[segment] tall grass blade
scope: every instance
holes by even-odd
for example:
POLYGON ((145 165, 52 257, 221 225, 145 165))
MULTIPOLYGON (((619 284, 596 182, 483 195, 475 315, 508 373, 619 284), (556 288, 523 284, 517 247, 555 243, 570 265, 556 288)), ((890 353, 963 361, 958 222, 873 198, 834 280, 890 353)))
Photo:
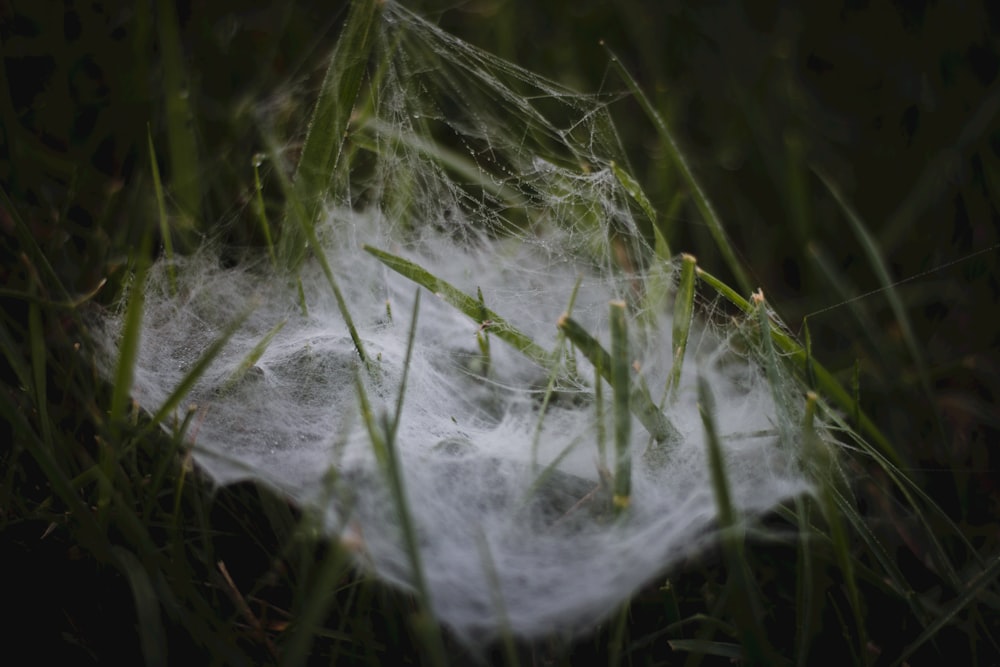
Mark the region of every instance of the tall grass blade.
POLYGON ((721 543, 729 577, 728 587, 733 597, 730 607, 740 634, 747 664, 776 664, 776 656, 770 646, 761 622, 761 606, 754 583, 748 572, 743 546, 743 533, 740 519, 732 502, 722 444, 715 421, 715 402, 708 382, 704 377, 698 376, 698 408, 703 424, 713 491, 716 503, 721 543))
POLYGON ((118 349, 118 358, 112 388, 110 411, 110 422, 113 433, 123 425, 133 381, 135 365, 137 361, 140 342, 145 296, 145 282, 149 262, 147 253, 149 241, 148 234, 144 239, 143 247, 134 259, 135 269, 130 281, 125 317, 118 349))
POLYGON ((611 353, 610 357, 611 369, 611 381, 613 392, 613 413, 615 433, 615 466, 613 496, 612 500, 615 511, 619 513, 623 512, 628 508, 631 498, 631 454, 630 450, 631 430, 630 393, 631 387, 629 349, 625 310, 625 303, 621 301, 613 301, 610 305, 611 353))
POLYGON ((366 390, 360 376, 356 378, 356 385, 370 439, 380 461, 396 507, 405 550, 410 561, 412 580, 421 607, 412 620, 415 629, 428 650, 431 664, 445 664, 445 654, 439 628, 431 613, 431 600, 420 553, 417 532, 407 501, 403 476, 396 444, 396 437, 401 416, 406 385, 415 339, 420 299, 415 299, 404 364, 404 371, 394 414, 383 414, 380 420, 374 420, 366 390))
POLYGON ((270 220, 268 220, 266 206, 263 197, 263 187, 260 175, 260 167, 265 157, 262 153, 258 153, 253 156, 252 165, 254 177, 254 208, 258 218, 272 264, 276 269, 279 265, 274 242, 271 230, 270 220))
POLYGON ((202 197, 200 187, 201 179, 193 113, 190 104, 190 91, 184 66, 184 57, 175 5, 171 0, 160 0, 157 4, 160 48, 163 67, 163 80, 171 178, 174 194, 182 212, 181 225, 182 231, 190 227, 199 216, 202 197))
POLYGON ((150 161, 150 167, 153 180, 154 193, 156 198, 161 239, 167 264, 168 277, 171 294, 175 294, 177 289, 176 280, 176 270, 173 262, 174 256, 172 234, 166 207, 164 191, 157 161, 155 147, 153 143, 151 131, 147 125, 147 139, 150 161))
MULTIPOLYGON (((840 190, 824 172, 818 169, 813 169, 834 198, 843 213, 875 272, 902 333, 907 348, 916 367, 922 388, 932 406, 936 406, 932 385, 925 361, 908 315, 890 274, 884 258, 876 240, 872 237, 858 214, 846 200, 840 190)), ((935 419, 943 438, 943 426, 940 416, 935 407, 935 419)))
POLYGON ((299 233, 313 227, 325 197, 333 186, 338 193, 345 184, 334 183, 341 165, 339 161, 354 106, 359 94, 373 43, 373 26, 382 3, 375 0, 354 0, 334 49, 308 128, 296 174, 293 201, 301 209, 290 212, 299 219, 297 224, 283 230, 280 256, 287 266, 297 266, 305 253, 305 243, 314 241, 299 233))
POLYGON ((696 204, 726 263, 742 291, 749 292, 752 286, 741 264, 736 255, 732 244, 711 202, 691 170, 686 158, 676 142, 665 118, 658 112, 637 82, 615 54, 607 49, 612 65, 622 78, 654 126, 667 152, 680 172, 692 195, 696 204))

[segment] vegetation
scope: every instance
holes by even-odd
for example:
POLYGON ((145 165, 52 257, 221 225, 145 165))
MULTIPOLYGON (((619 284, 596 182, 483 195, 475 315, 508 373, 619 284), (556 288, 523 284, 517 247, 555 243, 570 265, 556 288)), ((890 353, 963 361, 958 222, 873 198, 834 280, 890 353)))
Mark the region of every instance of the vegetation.
MULTIPOLYGON (((654 215, 662 246, 690 253, 683 293, 691 293, 691 274, 757 323, 761 344, 794 362, 811 388, 807 416, 823 401, 838 406, 844 449, 839 471, 815 498, 789 504, 766 518, 767 532, 728 535, 718 546, 654 582, 591 635, 527 644, 511 638, 474 657, 432 622, 419 599, 388 588, 353 568, 349 543, 330 544, 300 509, 268 489, 246 483, 217 490, 192 467, 183 435, 169 435, 127 397, 132 339, 126 334, 115 382, 102 381, 89 343, 93 314, 130 294, 130 313, 141 308, 141 276, 156 255, 193 251, 203 237, 291 261, 311 234, 309 201, 347 167, 338 158, 340 130, 367 72, 362 56, 372 4, 354 4, 353 32, 342 28, 351 8, 316 2, 131 3, 108 1, 59 8, 18 1, 0 9, 1 80, 0 241, 0 444, 0 590, 9 605, 9 652, 81 664, 134 663, 293 664, 485 661, 512 664, 576 664, 725 664, 734 659, 773 664, 992 664, 1000 654, 1000 506, 996 479, 998 430, 997 248, 1000 243, 1000 53, 990 35, 1000 33, 1000 14, 988 3, 958 11, 943 5, 882 8, 684 3, 642 8, 628 3, 415 3, 443 28, 502 57, 577 88, 620 93, 612 108, 632 168, 618 177, 654 215), (763 301, 748 297, 758 286, 793 332, 772 329, 763 301), (332 122, 307 127, 314 111, 332 122)), ((616 360, 567 319, 567 337, 617 372, 616 360)), ((371 254, 416 276, 422 269, 374 248, 371 254)), ((630 396, 616 380, 614 409, 627 414, 630 396)), ((712 398, 703 395, 705 433, 714 433, 712 398)), ((470 296, 456 295, 459 308, 486 308, 470 296)), ((714 479, 722 507, 726 480, 714 479)))

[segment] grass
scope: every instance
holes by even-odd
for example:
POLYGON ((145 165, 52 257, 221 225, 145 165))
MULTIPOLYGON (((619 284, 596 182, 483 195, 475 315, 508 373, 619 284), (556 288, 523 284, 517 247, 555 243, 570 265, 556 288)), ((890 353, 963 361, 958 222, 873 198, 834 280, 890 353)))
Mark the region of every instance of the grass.
MULTIPOLYGON (((262 7, 256 18, 203 8, 176 17, 165 2, 110 43, 89 11, 118 18, 127 8, 108 1, 95 10, 65 10, 82 28, 69 48, 46 18, 21 2, 4 28, 3 126, 10 160, 1 173, 0 404, 0 538, 12 655, 20 638, 38 637, 31 654, 80 664, 123 663, 293 664, 417 662, 461 664, 470 658, 428 615, 426 595, 407 596, 361 574, 351 565, 350 543, 330 544, 314 518, 269 488, 246 483, 217 490, 192 467, 184 435, 199 428, 196 411, 173 416, 189 387, 227 340, 224 331, 156 415, 143 415, 128 395, 143 306, 142 277, 158 244, 167 254, 183 252, 195 231, 256 249, 292 269, 317 242, 313 225, 326 184, 345 178, 352 160, 341 142, 371 71, 366 53, 378 3, 362 2, 328 20, 325 9, 262 7), (100 380, 89 352, 93 310, 109 306, 128 295, 120 361, 110 384, 100 380), (296 78, 318 82, 316 100, 290 96, 265 120, 244 110, 296 78), (24 71, 38 53, 54 53, 49 93, 24 87, 24 71), (304 129, 294 181, 269 142, 304 129), (62 105, 94 125, 67 130, 53 110, 62 105), (97 71, 97 102, 82 93, 77 71, 97 71), (195 58, 216 53, 225 33, 239 57, 195 58), (331 59, 309 45, 329 46, 338 24, 344 25, 331 59), (208 83, 239 77, 244 88, 220 92, 208 83)), ((807 91, 808 63, 838 61, 857 78, 866 72, 833 46, 796 60, 776 51, 762 57, 770 79, 733 74, 728 94, 711 87, 711 41, 724 31, 693 7, 663 18, 677 50, 663 55, 645 33, 652 20, 597 10, 552 29, 568 38, 536 39, 538 63, 514 60, 562 79, 631 93, 614 107, 632 163, 613 170, 666 247, 686 250, 674 334, 675 371, 679 376, 693 303, 726 299, 748 344, 762 350, 768 374, 794 373, 811 389, 799 433, 810 444, 817 411, 833 421, 844 450, 835 458, 817 445, 813 464, 825 482, 816 498, 801 498, 747 531, 731 510, 709 391, 699 396, 723 538, 717 546, 651 584, 590 636, 526 644, 508 636, 482 658, 499 663, 687 664, 769 663, 990 664, 1000 652, 1000 547, 995 469, 995 334, 989 334, 998 237, 986 221, 997 215, 998 133, 995 115, 960 111, 988 84, 975 61, 951 60, 955 44, 930 44, 942 116, 908 137, 930 155, 958 146, 965 179, 932 179, 904 147, 878 134, 889 160, 862 141, 831 142, 821 119, 848 104, 816 78, 821 94, 807 91), (776 324, 772 307, 791 323, 809 321, 802 340, 776 324), (829 306, 867 291, 853 318, 829 306), (899 244, 901 215, 913 230, 913 249, 899 244), (620 59, 586 41, 597 28, 620 59), (788 87, 778 95, 767 87, 775 79, 788 87), (769 299, 746 297, 762 285, 769 299), (830 109, 809 107, 826 94, 830 109)), ((610 384, 617 444, 631 413, 666 441, 672 429, 646 389, 629 382, 619 335, 606 352, 591 334, 567 317, 560 329, 610 384)), ((504 56, 514 56, 545 22, 542 9, 514 3, 481 20, 442 11, 442 24, 504 56)), ((493 322, 487 332, 549 367, 549 355, 478 300, 395 255, 368 247, 375 259, 437 293, 473 320, 493 322)), ((394 418, 367 416, 394 480, 394 418)), ((615 497, 626 505, 629 470, 616 455, 615 497)), ((759 34, 742 23, 728 41, 749 49, 759 34)), ((824 17, 819 9, 804 17, 799 49, 824 17)), ((458 170, 471 168, 448 147, 427 146, 458 170)), ((933 17, 924 17, 920 34, 932 41, 933 17)), ((886 115, 902 101, 883 100, 886 115)))

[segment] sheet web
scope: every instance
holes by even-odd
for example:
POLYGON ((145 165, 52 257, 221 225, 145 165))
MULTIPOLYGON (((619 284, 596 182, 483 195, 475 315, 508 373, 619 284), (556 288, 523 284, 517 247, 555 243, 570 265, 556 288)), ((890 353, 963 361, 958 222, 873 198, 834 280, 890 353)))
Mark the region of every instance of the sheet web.
MULTIPOLYGON (((504 342, 491 321, 470 317, 428 289, 422 296, 396 444, 432 610, 452 631, 471 644, 492 640, 505 626, 523 638, 583 630, 598 622, 641 586, 712 541, 716 512, 696 391, 697 377, 707 380, 715 397, 733 503, 746 520, 811 487, 797 451, 803 389, 789 375, 766 375, 738 323, 712 324, 713 302, 703 303, 691 334, 676 402, 661 401, 679 437, 650 457, 650 435, 638 420, 632 426, 632 486, 629 512, 613 517, 605 472, 612 469, 610 386, 597 401, 594 368, 561 337, 556 323, 572 302, 572 317, 607 347, 609 301, 627 301, 635 377, 660 404, 670 370, 674 264, 657 259, 649 244, 650 223, 610 163, 625 164, 602 97, 577 94, 451 37, 389 2, 379 20, 369 85, 361 95, 340 163, 348 177, 328 198, 317 234, 321 244, 291 275, 262 256, 224 267, 218 247, 207 246, 193 256, 159 260, 148 275, 141 343, 132 393, 143 409, 155 413, 213 342, 246 317, 185 398, 173 426, 194 410, 185 434, 198 465, 221 485, 248 478, 273 485, 319 516, 332 537, 347 537, 363 567, 393 584, 413 588, 414 576, 400 527, 400 508, 377 461, 358 401, 360 381, 376 415, 395 414, 417 285, 363 249, 367 245, 418 265, 493 311, 553 358, 549 364, 504 342), (322 253, 331 266, 371 363, 364 368, 316 255, 322 253)), ((111 360, 123 320, 112 315, 105 324, 111 360)))

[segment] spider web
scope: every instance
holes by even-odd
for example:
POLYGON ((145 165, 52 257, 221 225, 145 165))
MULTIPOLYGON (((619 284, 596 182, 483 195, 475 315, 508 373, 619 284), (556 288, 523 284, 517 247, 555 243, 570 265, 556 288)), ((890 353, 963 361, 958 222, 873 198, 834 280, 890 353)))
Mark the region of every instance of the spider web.
MULTIPOLYGON (((353 545, 359 565, 397 586, 413 588, 416 580, 402 534, 400 510, 377 459, 358 399, 360 382, 376 416, 396 414, 417 285, 361 249, 367 245, 413 262, 481 303, 552 356, 547 365, 505 343, 488 320, 471 318, 434 293, 423 293, 396 440, 408 511, 417 529, 420 560, 434 614, 470 645, 493 640, 504 627, 526 638, 588 629, 659 574, 712 542, 717 517, 695 384, 706 379, 716 399, 732 502, 746 521, 811 488, 798 453, 803 388, 789 374, 765 374, 743 323, 713 318, 714 300, 701 301, 675 402, 662 401, 672 361, 671 318, 676 267, 652 251, 652 222, 613 166, 627 164, 607 111, 609 96, 579 94, 466 44, 393 3, 386 3, 376 29, 370 80, 359 101, 340 163, 350 168, 345 186, 329 193, 317 231, 320 244, 292 276, 253 254, 231 267, 211 243, 194 255, 157 261, 147 277, 141 341, 132 394, 145 410, 156 413, 209 346, 241 317, 245 319, 186 396, 170 428, 186 423, 195 461, 219 485, 250 478, 274 486, 317 515, 331 535, 353 545), (598 399, 594 368, 561 337, 556 323, 572 301, 572 316, 608 348, 608 303, 627 301, 635 382, 646 386, 679 435, 667 448, 657 448, 639 420, 632 424, 632 498, 625 517, 610 516, 605 470, 612 469, 610 406, 598 399), (362 364, 316 255, 322 253, 332 268, 372 366, 362 364)), ((124 316, 110 314, 101 329, 111 370, 124 316)))

